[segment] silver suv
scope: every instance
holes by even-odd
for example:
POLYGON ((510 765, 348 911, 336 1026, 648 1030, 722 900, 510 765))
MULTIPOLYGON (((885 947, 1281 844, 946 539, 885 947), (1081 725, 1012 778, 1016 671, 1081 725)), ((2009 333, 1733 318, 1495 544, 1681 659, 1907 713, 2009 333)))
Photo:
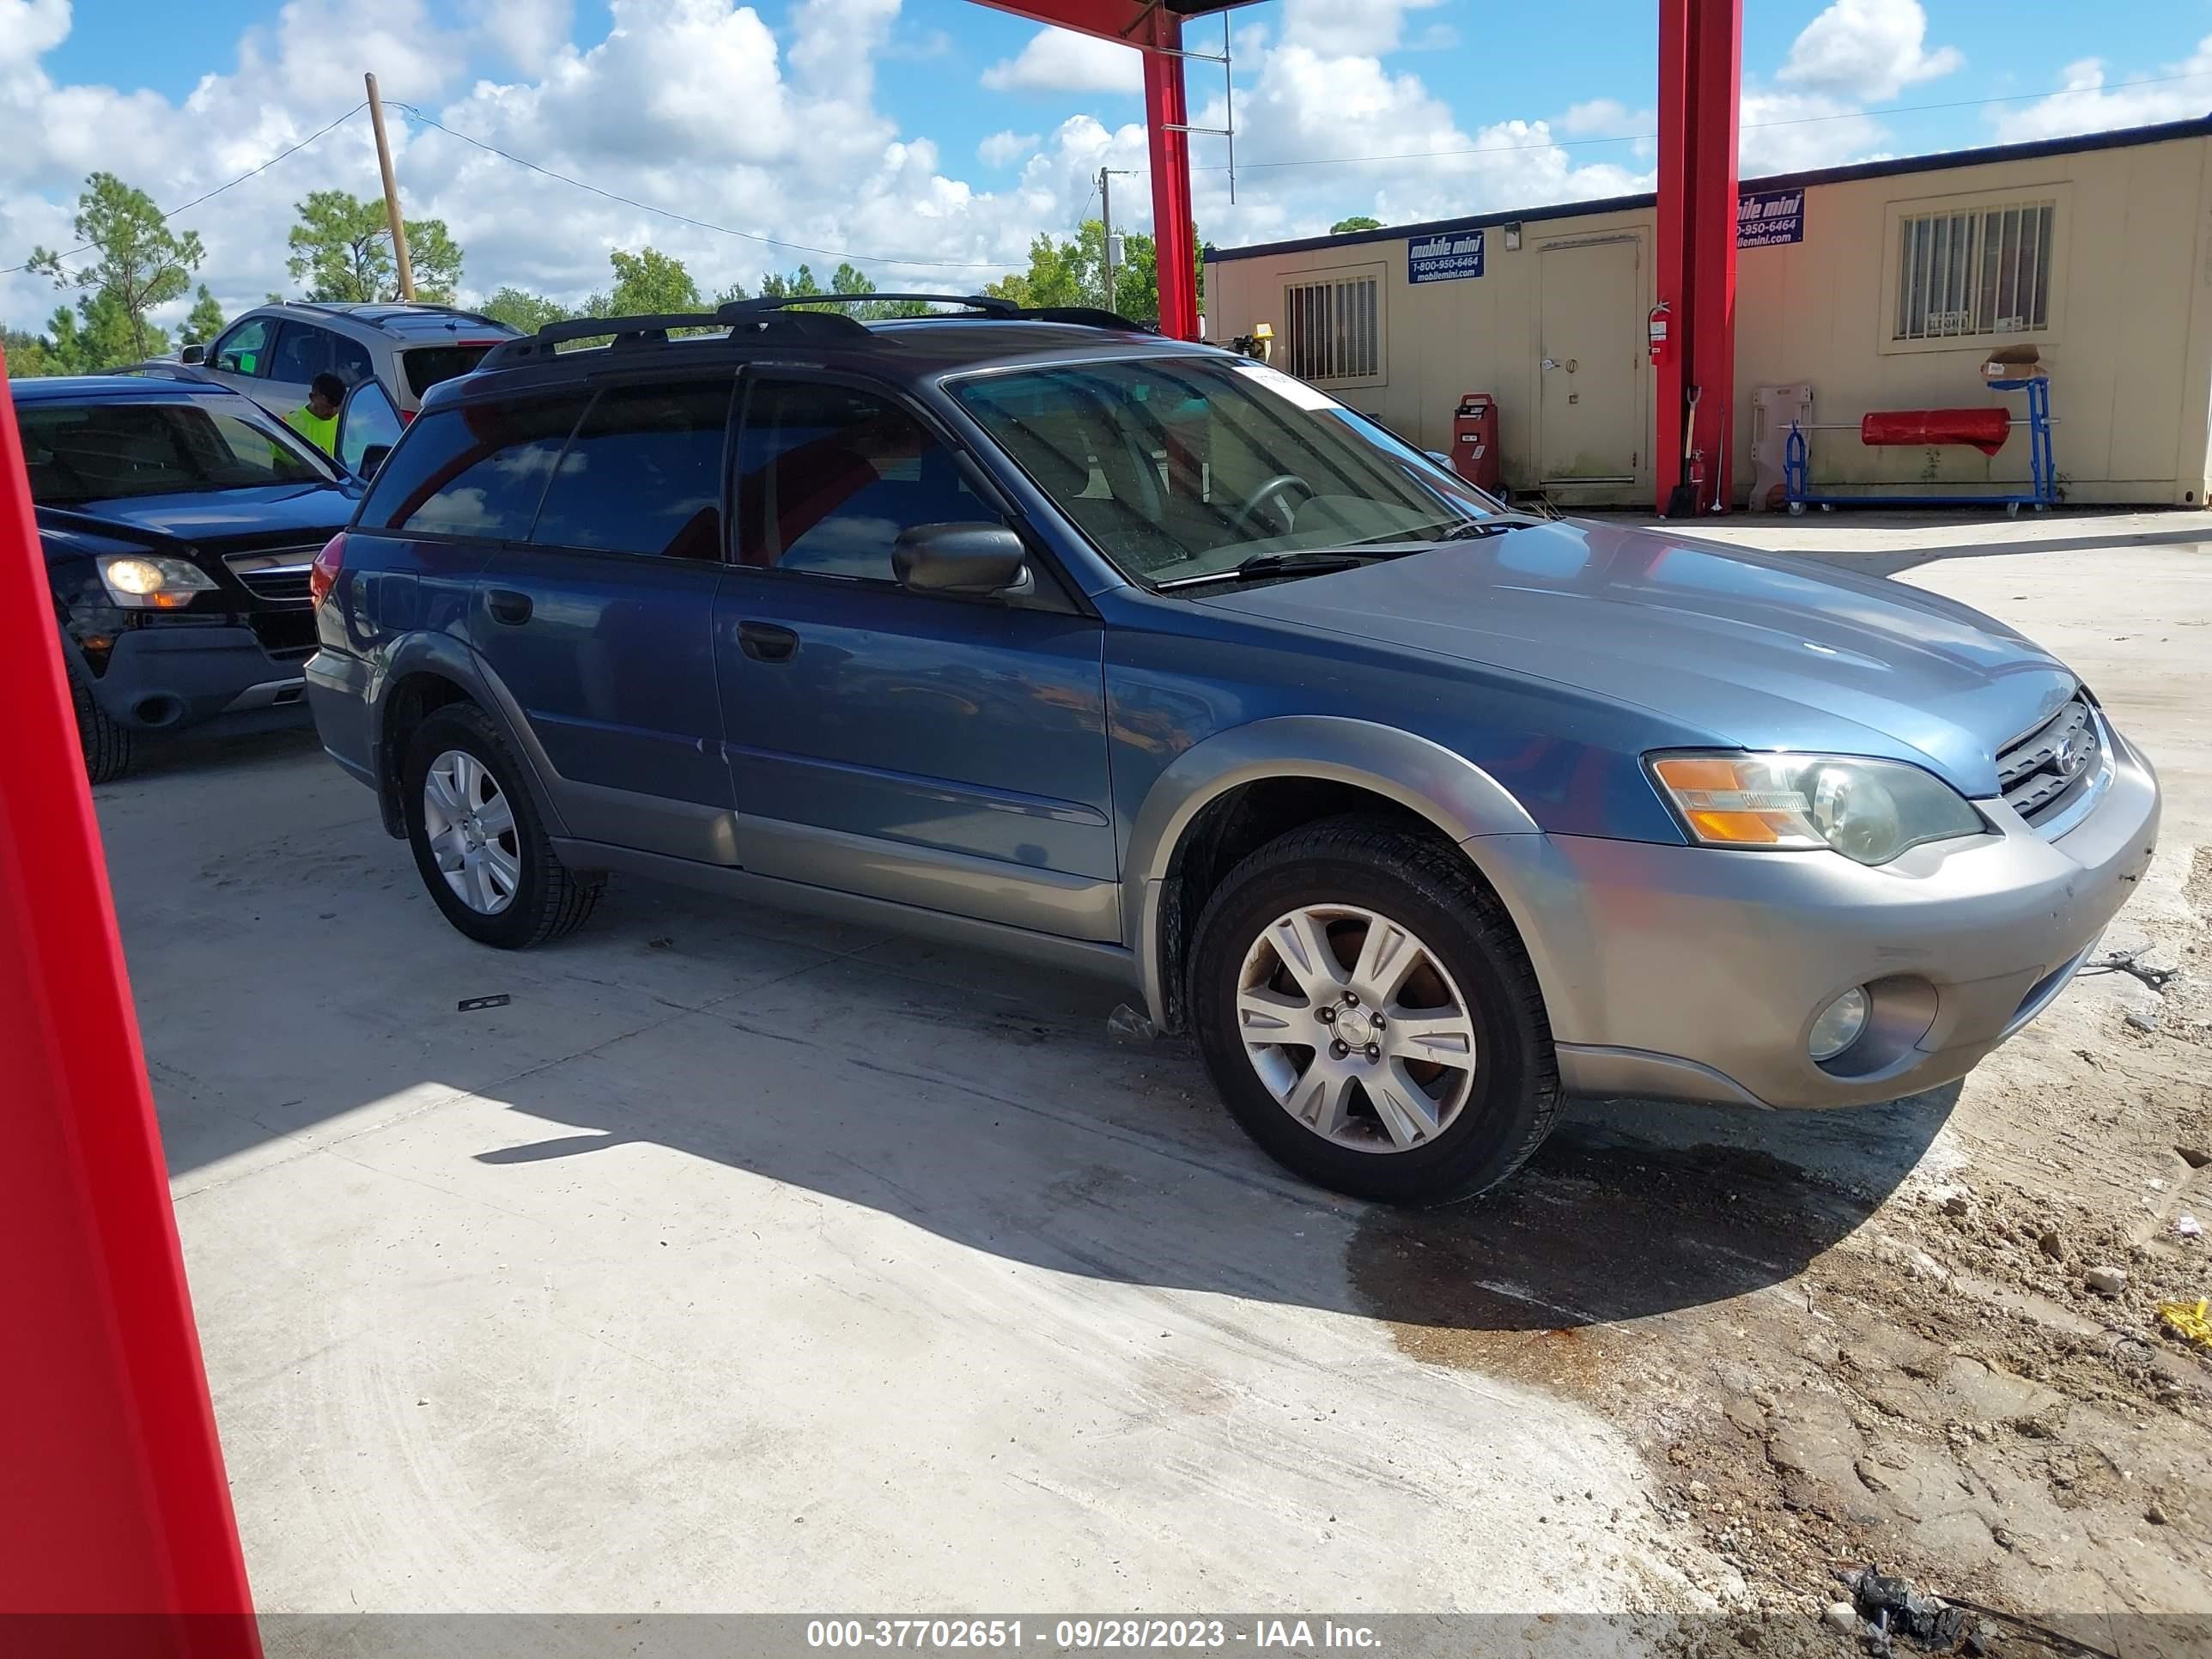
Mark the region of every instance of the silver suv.
POLYGON ((487 350, 516 331, 483 315, 445 306, 417 303, 355 304, 300 301, 257 307, 232 323, 212 345, 190 344, 182 349, 180 362, 256 400, 280 417, 303 405, 317 374, 334 373, 349 388, 374 379, 384 386, 404 419, 410 419, 430 386, 472 369, 487 350))

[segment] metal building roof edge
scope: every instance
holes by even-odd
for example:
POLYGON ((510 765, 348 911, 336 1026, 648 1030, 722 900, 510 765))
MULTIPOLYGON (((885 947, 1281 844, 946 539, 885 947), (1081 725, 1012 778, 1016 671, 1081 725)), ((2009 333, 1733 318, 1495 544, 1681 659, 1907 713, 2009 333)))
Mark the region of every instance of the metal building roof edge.
MULTIPOLYGON (((2143 145, 2212 135, 2212 113, 2198 118, 2094 133, 1851 164, 1739 179, 1739 191, 1781 190, 2143 145)), ((1202 254, 1208 264, 1291 253, 1322 251, 1448 234, 1516 222, 1525 223, 1649 208, 1656 204, 1655 192, 1484 212, 1443 220, 1223 249, 1207 246, 1202 254)))

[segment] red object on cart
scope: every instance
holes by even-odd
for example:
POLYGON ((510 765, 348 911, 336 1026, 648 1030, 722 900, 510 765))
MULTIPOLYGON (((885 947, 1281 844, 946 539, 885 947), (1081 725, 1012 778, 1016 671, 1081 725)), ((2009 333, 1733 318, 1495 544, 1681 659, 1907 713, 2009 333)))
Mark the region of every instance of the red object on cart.
MULTIPOLYGON (((118 1656, 131 1659, 259 1659, 258 1639, 187 1290, 162 1152, 57 630, 44 603, 0 606, 0 702, 11 723, 0 784, 0 1327, 8 1335, 0 1387, 0 1626, 9 1652, 118 1656)), ((47 586, 20 435, 0 357, 0 592, 43 595, 47 586)))
POLYGON ((1993 457, 2006 443, 2011 424, 2010 412, 2001 406, 1873 412, 1863 415, 1861 423, 1861 442, 1868 447, 1971 446, 1993 457))
POLYGON ((1486 392, 1466 393, 1455 412, 1451 453, 1455 471, 1470 483, 1494 493, 1502 488, 1502 474, 1498 441, 1498 410, 1493 397, 1486 392))

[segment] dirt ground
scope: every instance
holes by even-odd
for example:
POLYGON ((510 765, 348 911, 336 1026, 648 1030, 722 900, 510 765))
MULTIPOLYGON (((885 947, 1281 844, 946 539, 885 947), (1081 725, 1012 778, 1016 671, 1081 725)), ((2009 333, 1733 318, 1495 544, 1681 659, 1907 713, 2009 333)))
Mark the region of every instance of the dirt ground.
POLYGON ((1638 1133, 1633 1109, 1577 1121, 1508 1194, 1452 1218, 1373 1214, 1353 1254, 1352 1273, 1408 1352, 1583 1398, 1628 1430, 1655 1474, 1659 1550, 1734 1620, 1694 1644, 1844 1648, 1818 1616, 1844 1593, 1838 1571, 1870 1563, 1973 1610, 2002 1650, 2147 1655, 2212 1649, 2212 1364, 2161 1330, 2158 1304, 2212 1295, 2204 1227, 2212 1228, 2212 877, 2203 723, 2212 707, 2207 548, 2188 544, 1890 560, 1916 580, 2007 618, 2073 659, 2165 773, 2166 810, 2160 857, 2104 942, 2111 957, 1963 1084, 1863 1115, 1810 1115, 1763 1139, 1742 1121, 1677 1121, 1655 1140, 1638 1133), (2125 1276, 2116 1294, 2090 1288, 2089 1274, 2110 1267, 2125 1276))

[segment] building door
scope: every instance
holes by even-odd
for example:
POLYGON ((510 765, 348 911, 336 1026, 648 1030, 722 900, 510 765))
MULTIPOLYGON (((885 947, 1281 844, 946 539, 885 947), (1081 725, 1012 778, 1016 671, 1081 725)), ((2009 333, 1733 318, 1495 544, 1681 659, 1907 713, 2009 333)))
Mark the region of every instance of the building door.
POLYGON ((1638 375, 1644 345, 1638 239, 1620 238, 1552 245, 1542 250, 1539 458, 1543 485, 1636 482, 1645 444, 1638 375))

